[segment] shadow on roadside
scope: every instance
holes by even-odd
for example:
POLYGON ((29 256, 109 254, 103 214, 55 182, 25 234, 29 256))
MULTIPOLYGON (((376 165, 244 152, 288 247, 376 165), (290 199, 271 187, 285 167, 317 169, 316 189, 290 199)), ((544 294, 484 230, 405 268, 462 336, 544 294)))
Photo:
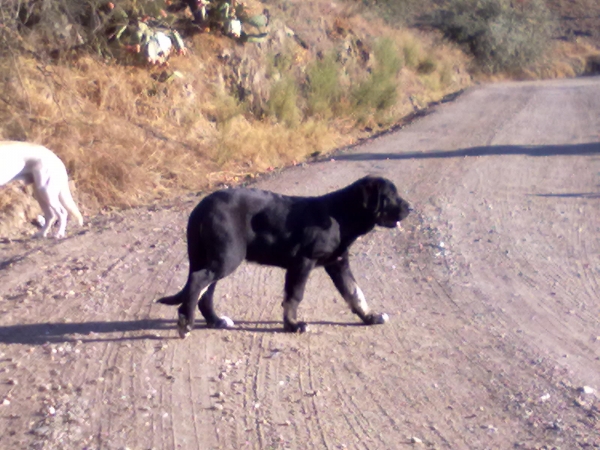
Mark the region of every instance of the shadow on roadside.
POLYGON ((424 159, 447 158, 485 156, 512 155, 523 155, 536 157, 545 156, 567 156, 600 154, 600 142, 590 143, 568 145, 524 146, 494 146, 476 147, 447 151, 412 152, 392 153, 357 153, 339 154, 334 157, 336 161, 344 161, 391 160, 424 159))
POLYGON ((153 334, 111 337, 103 338, 99 335, 114 333, 123 333, 141 331, 162 331, 175 329, 175 320, 155 319, 146 320, 118 321, 110 321, 104 322, 98 321, 74 323, 44 323, 6 326, 0 327, 0 343, 9 344, 18 344, 41 345, 47 343, 72 342, 91 342, 121 340, 160 339, 166 338, 153 334))
MULTIPOLYGON (((110 321, 104 322, 98 321, 74 323, 44 323, 6 326, 0 326, 0 343, 7 344, 42 345, 48 343, 56 343, 79 342, 86 343, 110 341, 179 339, 176 333, 176 321, 163 319, 147 319, 145 320, 119 321, 110 321), (112 336, 113 333, 129 333, 141 331, 151 332, 164 331, 173 331, 173 335, 163 336, 152 333, 112 336)), ((240 331, 264 333, 284 333, 282 321, 236 321, 234 327, 223 331, 240 331)), ((345 326, 367 326, 359 322, 347 322, 313 321, 308 325, 345 326)), ((201 320, 194 326, 194 331, 207 329, 205 322, 201 320)))
MULTIPOLYGON (((235 321, 235 327, 228 330, 229 331, 265 332, 278 333, 285 333, 282 323, 282 321, 235 321)), ((307 321, 309 327, 317 325, 351 327, 358 326, 367 326, 358 321, 356 322, 342 322, 320 321, 307 321)))
POLYGON ((600 198, 600 193, 566 193, 560 194, 549 193, 545 194, 528 194, 531 196, 555 198, 553 197, 568 198, 584 198, 593 199, 600 198))
POLYGON ((74 236, 78 236, 86 234, 91 230, 85 229, 69 234, 62 239, 46 238, 36 238, 32 236, 21 238, 12 238, 0 237, 0 245, 18 245, 24 248, 21 254, 9 257, 5 259, 0 259, 0 271, 8 269, 15 264, 25 260, 31 255, 36 253, 42 250, 46 251, 54 248, 60 245, 66 241, 71 240, 74 236))
POLYGON ((4 260, 0 260, 0 271, 5 269, 25 259, 31 252, 26 253, 28 254, 22 255, 17 255, 4 260))

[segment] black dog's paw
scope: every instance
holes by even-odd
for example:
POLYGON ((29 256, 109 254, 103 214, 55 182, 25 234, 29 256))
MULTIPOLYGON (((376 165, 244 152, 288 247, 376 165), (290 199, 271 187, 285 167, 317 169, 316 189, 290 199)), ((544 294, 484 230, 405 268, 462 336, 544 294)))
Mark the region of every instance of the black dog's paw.
POLYGON ((178 332, 181 339, 185 339, 190 333, 192 329, 192 327, 189 322, 185 315, 181 314, 179 314, 177 325, 178 332))
POLYGON ((304 322, 298 322, 294 324, 290 322, 286 321, 284 321, 284 329, 286 332, 297 333, 304 333, 309 331, 308 323, 304 322))
POLYGON ((226 316, 221 316, 217 321, 209 323, 207 323, 207 327, 211 328, 222 329, 232 328, 234 326, 234 322, 230 318, 226 316))
POLYGON ((364 320, 364 323, 368 325, 378 325, 383 324, 389 321, 389 317, 387 313, 375 314, 371 313, 366 316, 364 320))

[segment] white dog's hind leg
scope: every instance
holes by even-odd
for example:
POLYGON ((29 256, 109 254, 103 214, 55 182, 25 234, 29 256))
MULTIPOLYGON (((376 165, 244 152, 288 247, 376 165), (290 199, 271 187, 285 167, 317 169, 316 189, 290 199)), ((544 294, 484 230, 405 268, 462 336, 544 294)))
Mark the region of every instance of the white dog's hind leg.
MULTIPOLYGON (((65 208, 64 209, 60 203, 58 203, 57 211, 58 217, 59 228, 55 236, 58 239, 63 238, 65 235, 67 223, 68 214, 65 208)), ((56 199, 58 202, 58 197, 56 199)))
POLYGON ((34 234, 35 238, 46 237, 51 229, 57 218, 57 214, 52 206, 51 197, 48 191, 49 182, 47 173, 42 173, 43 168, 40 162, 36 162, 30 166, 33 188, 33 196, 38 202, 43 212, 45 220, 45 223, 39 231, 34 234))
POLYGON ((83 218, 73 198, 69 188, 68 179, 65 179, 64 185, 60 192, 59 196, 61 204, 65 207, 69 215, 76 219, 80 227, 83 225, 83 218))
MULTIPOLYGON (((58 218, 58 229, 55 236, 58 240, 65 236, 68 214, 67 209, 61 204, 61 190, 62 186, 60 182, 63 174, 59 173, 52 173, 48 170, 40 165, 36 165, 33 172, 34 184, 34 188, 38 201, 44 212, 47 221, 40 233, 43 237, 47 237, 47 235, 58 218)), ((64 177, 64 185, 68 183, 65 170, 64 177)))
POLYGON ((35 195, 43 211, 45 219, 45 223, 41 230, 40 230, 33 236, 38 237, 46 237, 57 219, 58 215, 52 207, 48 194, 45 189, 39 189, 35 188, 35 195))
POLYGON ((58 218, 58 230, 55 235, 56 239, 64 238, 67 224, 68 213, 61 203, 60 198, 60 186, 55 183, 49 183, 45 191, 49 205, 53 212, 54 216, 58 218))

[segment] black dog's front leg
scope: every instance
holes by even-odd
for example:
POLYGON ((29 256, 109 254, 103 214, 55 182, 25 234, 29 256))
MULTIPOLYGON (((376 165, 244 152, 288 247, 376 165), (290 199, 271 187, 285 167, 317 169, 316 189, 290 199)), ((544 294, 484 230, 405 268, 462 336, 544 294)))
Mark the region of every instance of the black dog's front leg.
POLYGON ((282 304, 284 311, 283 317, 284 325, 284 330, 290 332, 298 332, 303 333, 308 331, 308 325, 304 322, 297 321, 297 308, 303 297, 304 292, 307 280, 310 273, 315 264, 312 260, 307 259, 303 259, 286 271, 285 283, 285 297, 282 304))
POLYGON ((381 324, 387 322, 389 318, 387 314, 383 313, 379 314, 371 313, 369 307, 362 291, 356 282, 350 269, 348 255, 346 252, 335 262, 325 266, 325 270, 344 299, 351 308, 352 312, 358 315, 366 325, 381 324))

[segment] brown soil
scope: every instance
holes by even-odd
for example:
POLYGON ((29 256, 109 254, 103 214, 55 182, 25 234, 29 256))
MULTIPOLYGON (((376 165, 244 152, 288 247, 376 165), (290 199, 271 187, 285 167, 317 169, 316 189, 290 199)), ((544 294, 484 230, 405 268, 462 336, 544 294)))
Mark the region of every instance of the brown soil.
POLYGON ((20 240, 0 242, 0 448, 60 449, 327 448, 391 449, 416 447, 445 449, 600 448, 599 418, 600 356, 600 79, 502 84, 475 88, 402 130, 372 140, 326 161, 295 167, 256 185, 288 194, 320 194, 345 185, 368 172, 390 177, 416 209, 401 231, 377 230, 353 246, 352 268, 373 309, 390 313, 391 322, 381 327, 360 326, 322 271, 314 271, 299 314, 313 325, 306 335, 281 334, 282 270, 246 264, 217 288, 216 309, 236 320, 237 328, 228 331, 208 330, 199 325, 185 341, 175 337, 175 308, 154 304, 153 299, 180 289, 187 272, 183 229, 197 198, 185 198, 166 207, 139 209, 90 221, 82 232, 70 225, 71 237, 61 241, 20 240))

